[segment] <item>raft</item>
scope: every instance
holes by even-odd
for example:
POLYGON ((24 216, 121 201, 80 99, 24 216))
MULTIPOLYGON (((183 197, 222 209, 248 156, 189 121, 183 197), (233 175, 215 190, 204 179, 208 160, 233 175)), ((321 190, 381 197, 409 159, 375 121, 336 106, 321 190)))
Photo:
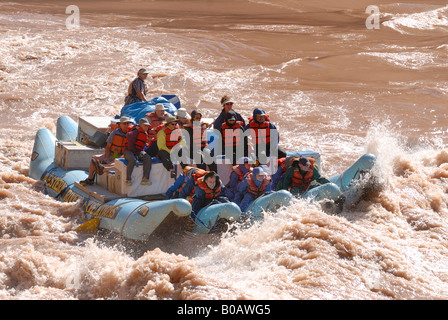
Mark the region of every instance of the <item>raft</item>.
MULTIPOLYGON (((153 110, 156 103, 163 103, 169 113, 173 114, 181 105, 176 95, 157 97, 148 102, 125 106, 120 115, 114 118, 106 117, 80 117, 77 122, 65 115, 57 119, 56 137, 49 129, 41 129, 37 131, 31 157, 29 175, 34 179, 43 181, 46 193, 52 197, 65 202, 80 202, 86 217, 85 221, 78 226, 77 230, 84 231, 103 229, 116 233, 121 237, 134 240, 145 241, 166 221, 193 222, 193 229, 185 231, 200 234, 212 233, 219 220, 232 221, 247 220, 251 222, 262 221, 265 213, 288 205, 293 197, 289 191, 283 190, 270 193, 253 201, 244 213, 240 209, 235 203, 214 203, 204 208, 198 214, 192 214, 191 204, 186 199, 175 199, 167 200, 164 196, 167 189, 175 182, 158 158, 152 158, 153 162, 150 176, 151 186, 143 186, 139 184, 142 176, 142 165, 137 163, 132 175, 132 186, 126 186, 125 181, 127 162, 123 159, 115 159, 115 169, 97 177, 95 185, 83 187, 79 182, 88 178, 88 169, 92 155, 104 154, 104 149, 97 145, 104 141, 111 124, 121 116, 125 115, 136 120, 153 110), (177 218, 168 220, 168 216, 177 218)), ((370 170, 375 162, 375 156, 366 154, 352 166, 341 174, 330 178, 331 183, 317 187, 307 192, 303 197, 312 201, 319 201, 323 199, 336 200, 348 192, 353 192, 354 182, 360 179, 362 173, 370 170)), ((223 161, 218 166, 218 172, 223 183, 227 183, 232 167, 229 162, 223 161)), ((320 155, 314 151, 288 152, 288 155, 312 156, 320 165, 320 155)), ((208 130, 208 138, 211 143, 216 137, 212 130, 208 130)), ((176 168, 178 174, 182 171, 179 164, 176 168)))

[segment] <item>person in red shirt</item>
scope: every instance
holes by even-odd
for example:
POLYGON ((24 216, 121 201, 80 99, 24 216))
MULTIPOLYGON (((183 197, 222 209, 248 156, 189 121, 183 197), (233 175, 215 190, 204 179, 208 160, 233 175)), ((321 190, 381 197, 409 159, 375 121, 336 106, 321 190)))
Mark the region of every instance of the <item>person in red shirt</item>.
POLYGON ((128 145, 125 154, 125 158, 128 163, 127 165, 126 180, 126 185, 131 185, 131 179, 132 173, 137 161, 141 161, 143 164, 143 176, 141 182, 142 185, 151 185, 149 178, 152 165, 152 160, 151 156, 146 153, 146 148, 150 137, 148 131, 150 127, 150 124, 146 118, 141 118, 138 126, 137 126, 127 134, 128 145))

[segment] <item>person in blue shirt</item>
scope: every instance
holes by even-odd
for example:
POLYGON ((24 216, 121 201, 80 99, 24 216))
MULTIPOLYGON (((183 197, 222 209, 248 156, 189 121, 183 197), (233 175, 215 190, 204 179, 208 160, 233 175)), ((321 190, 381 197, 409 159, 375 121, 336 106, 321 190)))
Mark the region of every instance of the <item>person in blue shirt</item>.
POLYGON ((240 208, 243 213, 247 210, 250 203, 260 197, 271 192, 272 190, 272 185, 271 178, 264 166, 258 166, 253 169, 252 172, 248 173, 242 182, 238 186, 238 191, 234 199, 234 201, 240 208))
POLYGON ((183 173, 179 175, 175 181, 167 190, 165 194, 165 197, 168 199, 174 199, 179 198, 179 192, 183 186, 185 182, 186 178, 186 175, 183 173))
POLYGON ((183 171, 175 181, 171 187, 167 190, 166 194, 166 198, 169 199, 182 198, 186 199, 190 201, 194 193, 194 187, 195 189, 197 179, 202 176, 209 172, 199 168, 188 166, 186 166, 183 171))
POLYGON ((229 202, 229 200, 226 196, 226 192, 225 187, 222 183, 220 178, 218 174, 212 171, 197 179, 197 184, 195 188, 194 195, 192 203, 192 215, 198 214, 200 210, 212 203, 218 203, 229 202))
POLYGON ((197 185, 197 182, 199 178, 205 175, 210 172, 199 168, 192 168, 187 174, 185 179, 185 183, 184 184, 180 190, 179 194, 179 198, 183 198, 188 200, 188 201, 192 202, 192 198, 194 194, 195 189, 197 185))
POLYGON ((230 175, 228 184, 226 186, 227 193, 227 197, 231 200, 233 200, 237 191, 238 184, 243 181, 244 178, 247 173, 250 172, 251 168, 251 164, 249 162, 250 159, 247 157, 243 157, 238 160, 238 165, 233 166, 232 171, 230 175))

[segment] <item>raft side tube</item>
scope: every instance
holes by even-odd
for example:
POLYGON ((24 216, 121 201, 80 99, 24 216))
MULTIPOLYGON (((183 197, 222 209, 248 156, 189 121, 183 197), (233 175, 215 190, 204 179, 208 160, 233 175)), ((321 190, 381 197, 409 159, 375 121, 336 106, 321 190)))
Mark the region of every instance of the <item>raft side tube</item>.
POLYGON ((56 135, 56 139, 60 141, 74 141, 77 139, 78 131, 78 124, 71 118, 69 116, 63 115, 57 119, 56 135))
POLYGON ((239 219, 242 213, 238 205, 232 202, 225 202, 227 203, 222 203, 210 205, 201 210, 195 217, 193 220, 196 226, 193 229, 193 233, 203 234, 207 234, 211 232, 219 219, 222 218, 228 220, 235 220, 239 219))
MULTIPOLYGON (((106 216, 108 213, 111 217, 102 217, 98 228, 103 228, 115 232, 128 239, 146 241, 149 237, 172 211, 179 217, 188 217, 191 212, 191 205, 187 200, 183 199, 164 200, 152 202, 137 199, 127 198, 121 198, 108 202, 103 205, 104 211, 102 211, 106 216)), ((100 212, 102 210, 96 209, 100 212)))
POLYGON ((251 221, 261 221, 264 217, 263 212, 270 211, 274 210, 279 207, 288 205, 293 196, 289 191, 285 190, 280 190, 263 196, 255 200, 249 204, 248 209, 244 212, 250 216, 251 221))
POLYGON ((88 178, 88 172, 81 170, 73 170, 67 171, 53 163, 43 174, 40 178, 44 183, 47 193, 51 196, 60 200, 65 200, 59 197, 63 196, 67 188, 69 188, 73 190, 76 189, 75 192, 78 193, 80 192, 74 186, 75 182, 79 182, 88 178))
POLYGON ((319 186, 312 189, 306 192, 302 195, 302 198, 306 199, 311 200, 311 202, 315 201, 328 200, 333 200, 335 201, 339 199, 342 195, 342 193, 339 187, 335 184, 330 182, 319 186))
POLYGON ((56 165, 54 163, 56 138, 53 133, 49 130, 44 128, 45 129, 39 129, 36 134, 30 163, 29 176, 34 179, 40 180, 45 172, 56 165))
POLYGON ((370 171, 373 167, 376 161, 376 156, 367 153, 362 156, 351 166, 341 174, 333 176, 328 179, 331 182, 335 184, 344 192, 352 186, 353 182, 359 180, 361 177, 361 173, 370 171))

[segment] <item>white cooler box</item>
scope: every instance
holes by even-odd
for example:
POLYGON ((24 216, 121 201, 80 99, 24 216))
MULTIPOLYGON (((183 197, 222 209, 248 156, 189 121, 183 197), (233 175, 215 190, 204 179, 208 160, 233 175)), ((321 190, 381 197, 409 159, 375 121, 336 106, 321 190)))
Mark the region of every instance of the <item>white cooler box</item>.
POLYGON ((66 170, 88 170, 92 156, 96 155, 100 155, 104 153, 105 148, 96 148, 88 146, 81 145, 77 142, 65 141, 57 141, 55 147, 55 163, 60 167, 66 170))
MULTIPOLYGON (((127 165, 126 159, 120 158, 115 160, 115 172, 116 176, 115 179, 114 192, 131 197, 139 197, 149 195, 165 194, 168 188, 176 181, 170 177, 170 173, 164 168, 161 162, 158 158, 152 158, 153 161, 151 169, 149 181, 153 184, 149 186, 140 185, 143 174, 143 165, 139 162, 134 168, 131 179, 133 185, 127 186, 125 182, 126 178, 126 172, 127 165)), ((178 173, 182 172, 181 166, 177 166, 178 173)))
POLYGON ((109 126, 114 119, 110 117, 81 116, 78 120, 78 132, 77 141, 87 145, 89 138, 94 136, 96 132, 100 132, 106 134, 109 128, 109 126))

